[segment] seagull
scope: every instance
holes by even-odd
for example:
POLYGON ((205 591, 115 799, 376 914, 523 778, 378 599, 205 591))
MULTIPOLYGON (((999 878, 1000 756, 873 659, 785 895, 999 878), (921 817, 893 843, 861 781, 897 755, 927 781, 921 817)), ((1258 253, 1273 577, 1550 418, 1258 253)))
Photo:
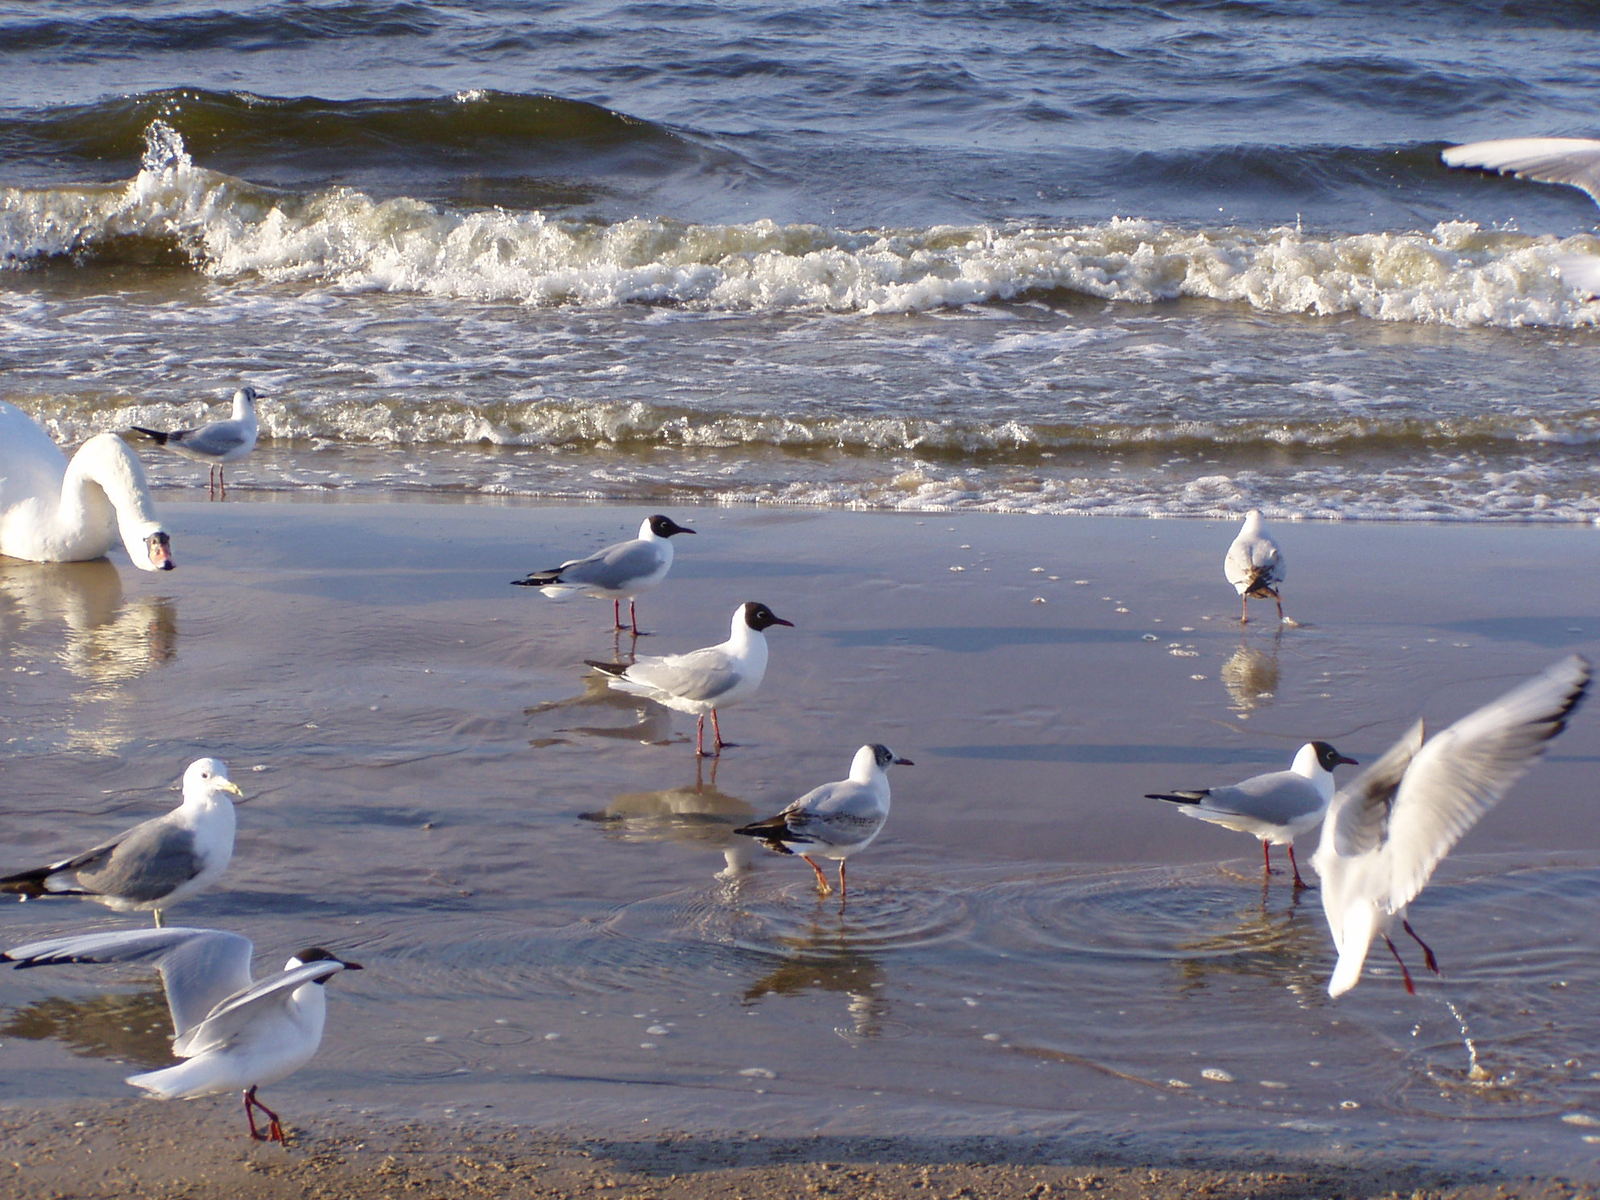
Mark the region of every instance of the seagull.
POLYGON ((1406 991, 1416 994, 1411 976, 1387 932, 1396 921, 1423 949, 1427 968, 1438 974, 1437 958, 1406 920, 1407 907, 1423 889, 1436 866, 1466 831, 1538 760, 1584 696, 1590 680, 1590 663, 1574 654, 1461 719, 1426 742, 1421 720, 1376 762, 1337 793, 1328 810, 1313 863, 1322 880, 1322 903, 1339 959, 1327 989, 1334 998, 1356 986, 1373 939, 1380 936, 1399 964, 1406 991))
POLYGON ((165 929, 92 933, 33 942, 0 954, 19 969, 62 963, 154 963, 161 976, 175 1031, 173 1054, 187 1062, 127 1077, 126 1082, 160 1099, 191 1098, 240 1089, 252 1139, 286 1143, 279 1115, 256 1098, 258 1088, 289 1076, 311 1060, 321 1040, 325 1016, 324 983, 341 969, 362 970, 360 963, 344 960, 317 946, 289 957, 282 973, 254 981, 251 975, 252 942, 238 934, 212 930, 169 926, 165 929), (259 1132, 252 1110, 259 1109, 270 1121, 266 1135, 259 1132))
POLYGON ((1255 776, 1232 785, 1205 789, 1149 794, 1145 797, 1181 804, 1184 815, 1256 836, 1263 844, 1264 876, 1271 876, 1270 849, 1272 845, 1287 845, 1297 890, 1308 887, 1299 873, 1293 845, 1294 838, 1319 824, 1335 792, 1333 769, 1340 764, 1359 765, 1323 740, 1302 745, 1289 769, 1255 776))
POLYGON ((1273 598, 1277 605, 1279 621, 1283 621, 1283 611, 1278 589, 1286 575, 1286 566, 1278 545, 1266 531, 1261 511, 1253 508, 1246 516, 1240 531, 1230 546, 1225 558, 1224 575, 1242 598, 1241 624, 1248 621, 1248 599, 1253 598, 1273 598))
POLYGON ((819 894, 830 895, 833 890, 812 854, 838 860, 839 892, 842 901, 847 895, 846 858, 870 844, 880 834, 890 810, 890 791, 886 770, 889 765, 913 765, 911 761, 897 756, 883 744, 862 745, 853 758, 848 778, 819 786, 797 799, 775 816, 737 828, 734 832, 761 839, 768 848, 781 854, 798 854, 815 872, 819 894))
POLYGON ((764 630, 776 625, 793 627, 793 622, 777 617, 765 604, 751 601, 741 604, 733 613, 730 636, 724 643, 676 655, 642 657, 630 664, 585 660, 587 664, 613 677, 608 682, 613 689, 647 698, 670 708, 697 715, 696 755, 704 756, 703 731, 706 713, 711 715, 715 740, 715 757, 726 744, 721 737, 718 710, 753 693, 761 684, 767 664, 768 652, 764 630))
POLYGON ((254 405, 261 396, 254 387, 239 388, 232 397, 232 417, 196 428, 164 432, 137 426, 131 428, 181 456, 208 464, 210 468, 210 490, 215 494, 220 481, 222 497, 226 495, 225 464, 242 459, 251 453, 257 443, 258 423, 254 405))
POLYGON ((613 544, 585 558, 570 560, 553 569, 533 572, 522 579, 511 581, 514 586, 538 587, 543 595, 553 600, 564 600, 580 594, 614 600, 614 629, 625 629, 620 617, 620 600, 629 599, 632 636, 639 637, 634 598, 663 581, 673 563, 674 551, 669 539, 677 534, 695 534, 695 530, 679 525, 665 515, 655 514, 643 520, 635 539, 613 544))
POLYGON ((0 893, 15 893, 25 899, 52 895, 83 896, 118 911, 153 911, 157 928, 164 924, 164 909, 184 898, 209 887, 223 874, 231 859, 235 834, 235 811, 229 796, 243 795, 229 778, 225 764, 216 758, 201 758, 190 764, 183 776, 183 800, 179 807, 160 817, 150 819, 78 855, 0 879, 0 893))
MULTIPOLYGON (((1600 140, 1550 137, 1531 137, 1493 140, 1450 146, 1441 153, 1441 160, 1449 167, 1475 168, 1537 182, 1569 185, 1581 189, 1600 205, 1600 140)), ((1556 266, 1570 283, 1592 295, 1600 294, 1600 255, 1570 254, 1557 257, 1556 266)))

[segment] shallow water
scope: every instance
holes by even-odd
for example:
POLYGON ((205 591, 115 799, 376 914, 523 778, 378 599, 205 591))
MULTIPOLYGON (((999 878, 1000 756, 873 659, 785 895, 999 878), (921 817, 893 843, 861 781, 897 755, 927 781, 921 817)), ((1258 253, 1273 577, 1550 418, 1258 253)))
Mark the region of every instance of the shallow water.
MULTIPOLYGON (((1419 714, 1447 721, 1572 648, 1600 651, 1600 608, 1570 581, 1596 566, 1592 532, 1577 529, 1296 525, 1279 530, 1303 589, 1285 592, 1298 629, 1240 628, 1217 563, 1231 524, 807 513, 712 507, 673 512, 693 526, 668 585, 640 602, 648 653, 716 641, 736 600, 761 598, 798 627, 776 630, 763 693, 727 714, 724 760, 695 763, 690 720, 596 690, 577 664, 614 650, 603 602, 545 603, 508 580, 634 528, 637 510, 476 505, 168 503, 180 570, 158 578, 104 565, 0 565, 0 700, 8 714, 0 772, 9 859, 40 860, 166 806, 165 785, 201 752, 224 756, 245 789, 237 857, 222 888, 175 911, 175 920, 246 931, 269 962, 314 941, 351 953, 368 970, 336 981, 324 1051, 273 1095, 304 1120, 319 1106, 499 1119, 565 1129, 1048 1135, 1157 1162, 1231 1160, 1254 1152, 1592 1173, 1600 1088, 1596 1072, 1592 901, 1600 887, 1600 835, 1583 814, 1600 737, 1588 712, 1447 862, 1412 914, 1448 974, 1422 978, 1414 1000, 1377 956, 1358 990, 1335 1004, 1323 992, 1332 960, 1316 897, 1263 879, 1251 840, 1184 820, 1142 792, 1223 781, 1279 765, 1314 734, 1366 760, 1419 714), (885 835, 852 866, 849 903, 816 900, 805 865, 732 844, 731 827, 843 772, 856 745, 870 737, 917 761, 893 773, 895 808, 885 835), (1523 588, 1522 616, 1500 619, 1507 573, 1523 588)), ((162 1012, 134 975, 65 968, 0 975, 0 1102, 122 1095, 122 1061, 160 1061, 162 1012)), ((8 940, 125 922, 94 908, 43 902, 5 908, 8 940)))

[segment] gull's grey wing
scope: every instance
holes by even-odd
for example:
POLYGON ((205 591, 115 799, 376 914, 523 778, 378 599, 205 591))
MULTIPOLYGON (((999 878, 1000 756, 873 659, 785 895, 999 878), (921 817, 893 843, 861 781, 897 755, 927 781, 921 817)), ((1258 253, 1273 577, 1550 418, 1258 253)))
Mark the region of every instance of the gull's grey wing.
POLYGON ((1292 771, 1284 771, 1256 777, 1238 784, 1210 789, 1201 805, 1206 809, 1238 815, 1273 824, 1284 825, 1322 809, 1322 801, 1315 788, 1308 780, 1292 771))
POLYGON ((248 434, 238 422, 227 421, 213 424, 192 430, 177 431, 169 434, 169 442, 180 445, 189 450, 209 456, 220 456, 245 446, 249 440, 248 434))
POLYGON ((1442 161, 1450 167, 1473 167, 1512 175, 1534 181, 1568 185, 1579 188, 1600 204, 1600 141, 1574 138, 1515 138, 1485 141, 1449 147, 1441 155, 1442 161))
POLYGON ((323 959, 307 963, 246 986, 217 1002, 202 1021, 177 1038, 173 1045, 173 1053, 180 1057, 191 1057, 227 1043, 243 1028, 255 1020, 265 1007, 286 1006, 293 991, 303 984, 326 978, 344 969, 344 963, 336 959, 323 959))
POLYGON ((228 932, 179 927, 106 932, 49 939, 20 946, 0 956, 22 968, 62 963, 154 963, 162 977, 174 1028, 179 1038, 203 1022, 215 1006, 251 985, 250 964, 253 946, 247 938, 228 932))
POLYGON ((1389 841, 1385 850, 1391 878, 1389 901, 1393 912, 1410 902, 1425 884, 1440 860, 1487 810, 1500 801, 1513 784, 1543 755, 1549 741, 1565 728, 1566 719, 1583 698, 1590 680, 1589 662, 1575 654, 1555 664, 1537 676, 1464 717, 1428 741, 1416 755, 1399 786, 1389 823, 1389 841))
POLYGON ((613 545, 586 558, 564 564, 560 569, 560 583, 586 584, 608 588, 618 588, 637 578, 650 575, 660 568, 661 556, 657 545, 638 539, 613 545))
POLYGON ((848 844, 866 838, 882 824, 885 814, 883 804, 875 793, 852 780, 843 780, 822 785, 805 794, 783 810, 782 815, 793 840, 831 844, 848 844))
POLYGON ((715 646, 683 654, 656 658, 642 658, 626 669, 621 678, 673 695, 699 701, 711 701, 736 686, 740 677, 726 653, 715 646))
POLYGON ((159 900, 200 873, 201 865, 193 832, 164 816, 146 821, 112 840, 62 864, 61 871, 74 870, 79 883, 88 891, 140 903, 159 900))

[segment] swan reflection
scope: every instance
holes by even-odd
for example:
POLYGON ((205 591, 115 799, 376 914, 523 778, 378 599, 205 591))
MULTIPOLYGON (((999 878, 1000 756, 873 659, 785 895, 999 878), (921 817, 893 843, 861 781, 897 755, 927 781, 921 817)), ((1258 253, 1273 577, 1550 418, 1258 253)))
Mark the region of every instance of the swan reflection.
POLYGON ((0 656, 19 665, 54 663, 75 677, 106 686, 126 682, 176 658, 177 615, 171 598, 145 595, 125 602, 118 568, 103 559, 91 562, 54 564, 0 563, 0 656))

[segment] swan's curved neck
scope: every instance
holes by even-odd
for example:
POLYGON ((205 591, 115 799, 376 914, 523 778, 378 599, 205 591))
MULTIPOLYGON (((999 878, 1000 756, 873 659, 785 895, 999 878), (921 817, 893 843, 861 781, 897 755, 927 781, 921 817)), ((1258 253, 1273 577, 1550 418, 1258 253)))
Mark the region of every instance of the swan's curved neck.
POLYGON ((56 516, 59 536, 75 535, 85 543, 92 541, 101 546, 94 556, 104 553, 118 532, 135 565, 146 566, 151 558, 146 539, 161 529, 155 515, 142 465, 134 453, 114 434, 100 434, 86 442, 70 460, 62 481, 61 494, 56 516))

